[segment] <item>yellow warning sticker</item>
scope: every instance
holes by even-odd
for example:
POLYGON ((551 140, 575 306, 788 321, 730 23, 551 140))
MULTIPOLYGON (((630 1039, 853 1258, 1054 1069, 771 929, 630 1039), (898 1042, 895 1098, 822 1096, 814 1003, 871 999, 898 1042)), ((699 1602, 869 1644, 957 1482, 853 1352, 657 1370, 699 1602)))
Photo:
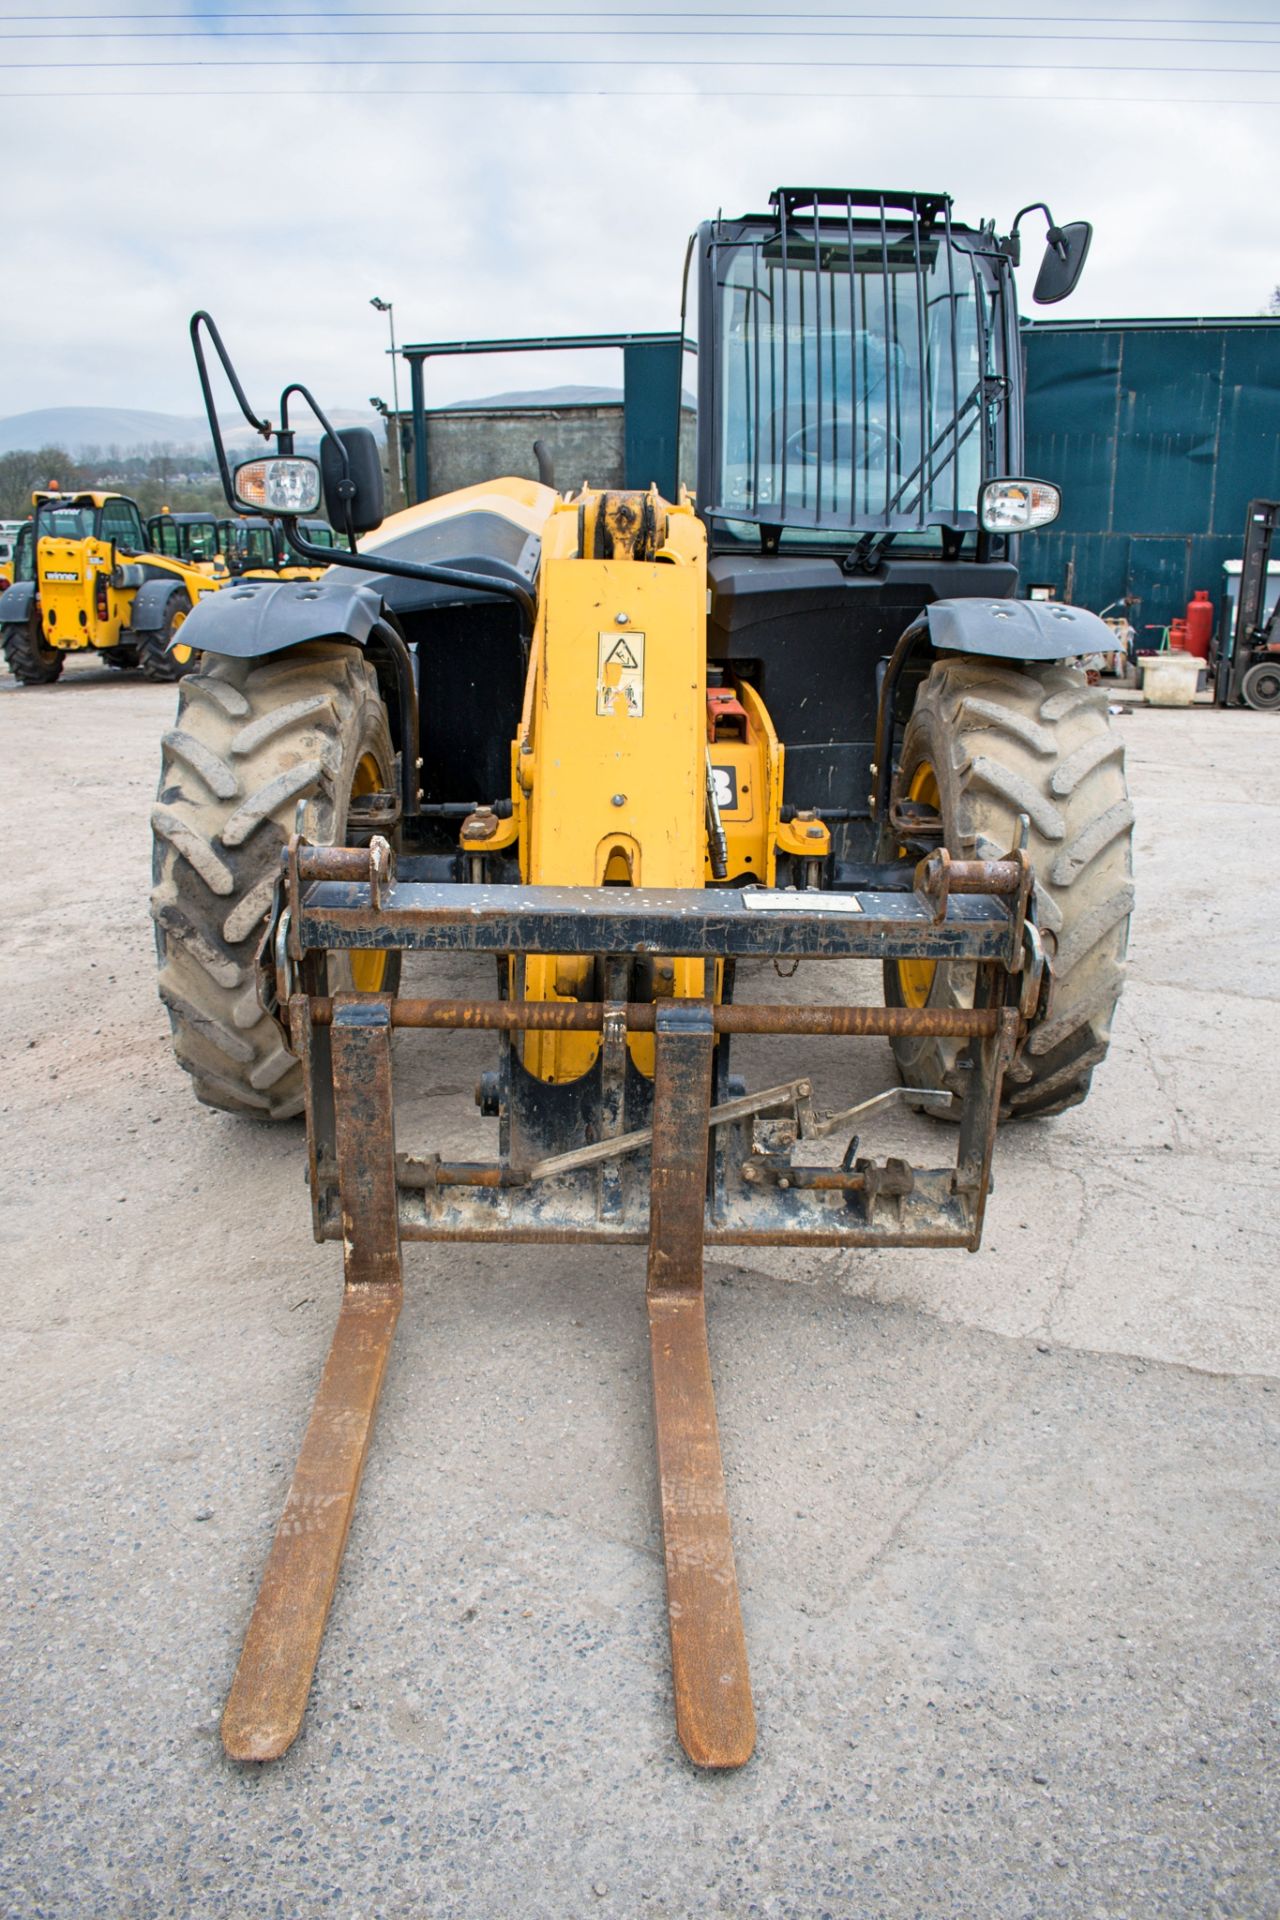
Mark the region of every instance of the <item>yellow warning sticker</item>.
POLYGON ((644 678, 645 634, 630 630, 621 632, 615 629, 598 634, 598 657, 597 716, 607 716, 621 712, 632 718, 642 717, 644 708, 644 678))

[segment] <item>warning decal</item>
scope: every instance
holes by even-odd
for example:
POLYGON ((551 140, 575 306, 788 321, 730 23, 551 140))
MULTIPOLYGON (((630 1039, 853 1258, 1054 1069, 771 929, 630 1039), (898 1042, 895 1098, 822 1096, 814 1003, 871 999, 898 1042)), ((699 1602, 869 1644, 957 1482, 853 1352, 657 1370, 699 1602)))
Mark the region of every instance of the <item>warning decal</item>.
POLYGON ((621 712, 632 718, 642 717, 644 708, 644 672, 645 634, 633 631, 620 633, 616 629, 598 634, 598 655, 597 716, 607 716, 621 712))

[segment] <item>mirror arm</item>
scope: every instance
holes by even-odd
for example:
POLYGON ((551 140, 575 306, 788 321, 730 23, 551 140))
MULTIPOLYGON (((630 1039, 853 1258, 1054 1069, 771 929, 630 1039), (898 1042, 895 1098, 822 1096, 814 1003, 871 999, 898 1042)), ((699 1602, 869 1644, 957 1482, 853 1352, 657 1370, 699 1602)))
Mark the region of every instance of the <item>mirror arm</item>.
POLYGON ((1042 212, 1046 219, 1048 243, 1061 258, 1065 258, 1067 250, 1064 236, 1060 227, 1055 223, 1048 203, 1036 202, 1023 207, 1016 215, 1009 235, 997 243, 1014 267, 1021 265, 1021 248, 1020 223, 1027 214, 1036 211, 1042 212))
POLYGON ((232 479, 212 391, 201 334, 202 325, 208 333, 246 421, 265 441, 273 438, 270 422, 255 415, 213 319, 207 311, 199 310, 192 316, 189 328, 206 414, 209 423, 225 499, 234 512, 240 510, 234 494, 232 479))
MULTIPOLYGON (((338 486, 339 496, 349 503, 355 491, 350 475, 350 462, 347 448, 318 402, 308 388, 300 382, 293 382, 283 390, 280 399, 282 451, 293 452, 293 433, 287 426, 289 398, 296 394, 302 398, 339 452, 342 463, 342 478, 338 486), (283 441, 287 435, 288 447, 284 448, 283 441)), ((345 534, 351 551, 355 552, 356 538, 348 508, 346 526, 338 531, 345 534)))

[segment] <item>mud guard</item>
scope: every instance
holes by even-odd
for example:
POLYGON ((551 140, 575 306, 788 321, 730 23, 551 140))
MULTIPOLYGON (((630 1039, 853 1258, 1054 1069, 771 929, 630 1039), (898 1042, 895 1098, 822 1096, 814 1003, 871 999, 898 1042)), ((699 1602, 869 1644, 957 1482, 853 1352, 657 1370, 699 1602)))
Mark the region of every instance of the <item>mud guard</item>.
POLYGON ((33 581, 23 581, 12 584, 0 594, 0 625, 24 625, 27 621, 37 598, 37 583, 33 581))
POLYGON ((167 577, 145 581, 136 591, 131 610, 130 631, 135 634, 162 631, 169 603, 175 594, 190 594, 182 581, 167 577))
POLYGON ((1005 599, 954 598, 935 601, 923 611, 929 640, 935 651, 982 655, 994 658, 1031 662, 1052 662, 1116 649, 1115 635, 1097 615, 1086 609, 1054 602, 1005 599))
POLYGON ((243 581, 202 598, 184 624, 183 641, 207 654, 239 658, 264 657, 321 639, 345 638, 363 647, 382 618, 382 600, 377 590, 345 581, 324 579, 292 581, 243 581))

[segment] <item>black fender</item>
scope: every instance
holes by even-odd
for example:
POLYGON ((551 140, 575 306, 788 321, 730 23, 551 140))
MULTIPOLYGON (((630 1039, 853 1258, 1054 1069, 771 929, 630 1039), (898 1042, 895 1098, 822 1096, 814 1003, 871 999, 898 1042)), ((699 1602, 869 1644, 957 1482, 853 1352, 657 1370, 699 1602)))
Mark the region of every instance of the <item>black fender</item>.
POLYGON ((381 597, 375 589, 344 580, 240 581, 201 598, 183 627, 183 641, 206 653, 237 658, 265 657, 320 639, 345 638, 363 648, 383 617, 381 597))
POLYGON ((33 608, 37 605, 37 583, 33 581, 23 581, 12 584, 0 594, 0 625, 26 625, 33 608))
POLYGON ((935 601, 923 611, 930 644, 937 652, 956 652, 1024 662, 1048 662, 1115 650, 1115 634, 1097 615, 1086 609, 1048 601, 972 598, 951 598, 935 601))
MULTIPOLYGON (((189 592, 182 580, 171 577, 147 579, 136 591, 131 610, 130 629, 133 633, 157 632, 164 626, 169 603, 175 595, 182 594, 190 598, 189 592)), ((187 637, 184 629, 183 644, 187 644, 187 637)))

